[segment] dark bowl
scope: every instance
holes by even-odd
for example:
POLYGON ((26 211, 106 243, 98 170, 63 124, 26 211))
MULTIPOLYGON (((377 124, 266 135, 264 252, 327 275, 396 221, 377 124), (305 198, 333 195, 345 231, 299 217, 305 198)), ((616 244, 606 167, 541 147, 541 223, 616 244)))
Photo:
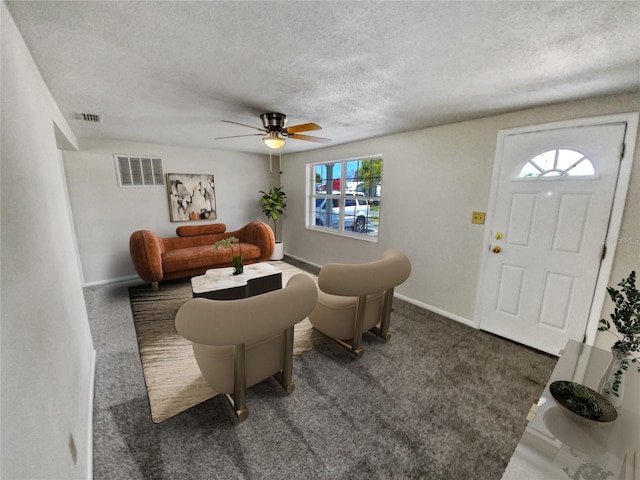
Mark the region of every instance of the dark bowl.
POLYGON ((562 407, 575 418, 601 424, 605 424, 615 421, 617 417, 617 412, 615 408, 607 399, 597 392, 584 385, 569 381, 553 381, 549 387, 551 394, 558 405, 562 407))

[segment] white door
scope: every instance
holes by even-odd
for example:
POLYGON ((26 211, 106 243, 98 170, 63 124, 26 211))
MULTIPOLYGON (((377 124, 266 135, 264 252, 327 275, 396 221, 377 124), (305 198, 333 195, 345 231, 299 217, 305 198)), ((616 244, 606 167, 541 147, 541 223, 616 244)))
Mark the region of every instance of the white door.
POLYGON ((507 134, 502 139, 498 178, 493 211, 489 218, 491 239, 486 252, 479 290, 479 325, 482 329, 549 353, 556 354, 564 347, 568 339, 583 341, 605 245, 622 152, 626 124, 622 122, 507 134))

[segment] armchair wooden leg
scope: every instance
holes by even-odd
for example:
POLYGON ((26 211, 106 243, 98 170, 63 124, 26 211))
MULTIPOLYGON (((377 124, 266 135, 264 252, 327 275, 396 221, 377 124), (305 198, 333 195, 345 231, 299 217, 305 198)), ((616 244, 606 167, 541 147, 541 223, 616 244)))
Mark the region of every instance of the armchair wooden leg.
POLYGON ((354 324, 354 333, 350 343, 336 338, 332 339, 349 351, 355 356, 359 358, 363 356, 363 350, 361 346, 364 324, 364 320, 367 298, 366 296, 360 296, 357 301, 354 324))
POLYGON ((362 357, 363 353, 363 349, 360 347, 354 347, 354 345, 339 339, 332 339, 336 342, 353 354, 355 356, 359 358, 362 357))
POLYGON ((293 357, 294 326, 284 329, 284 350, 283 367, 281 371, 273 377, 280 383, 287 394, 291 394, 295 390, 295 385, 292 381, 293 357))
POLYGON ((367 296, 359 296, 357 302, 355 315, 356 315, 354 326, 354 334, 352 340, 352 344, 351 349, 352 353, 358 357, 361 357, 363 352, 361 346, 361 344, 364 326, 364 322, 367 300, 367 296))
POLYGON ((153 292, 158 291, 159 287, 158 282, 156 281, 151 283, 152 289, 153 292))
POLYGON ((226 394, 225 397, 233 409, 239 423, 242 422, 248 418, 249 412, 246 407, 246 384, 245 375, 246 371, 245 366, 245 344, 240 344, 235 346, 234 351, 234 391, 233 396, 226 394))
POLYGON ((360 296, 357 301, 354 324, 354 329, 353 338, 351 339, 351 343, 335 338, 333 340, 349 351, 355 356, 359 358, 363 356, 363 350, 361 346, 364 324, 364 320, 367 300, 367 296, 360 296))
POLYGON ((392 289, 387 290, 385 294, 383 306, 381 314, 380 328, 375 327, 369 330, 381 338, 385 341, 385 342, 389 340, 391 336, 389 332, 390 320, 392 309, 394 293, 394 288, 390 288, 392 289))

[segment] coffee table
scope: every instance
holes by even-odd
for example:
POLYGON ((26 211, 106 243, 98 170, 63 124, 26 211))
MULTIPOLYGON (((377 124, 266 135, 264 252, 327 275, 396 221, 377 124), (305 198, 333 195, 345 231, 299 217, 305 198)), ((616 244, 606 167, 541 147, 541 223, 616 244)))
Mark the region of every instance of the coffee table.
POLYGON ((215 300, 230 300, 244 298, 280 289, 282 288, 282 271, 266 262, 260 262, 243 266, 243 274, 233 275, 234 268, 230 267, 211 269, 206 271, 204 275, 193 277, 191 281, 193 298, 202 297, 215 300))

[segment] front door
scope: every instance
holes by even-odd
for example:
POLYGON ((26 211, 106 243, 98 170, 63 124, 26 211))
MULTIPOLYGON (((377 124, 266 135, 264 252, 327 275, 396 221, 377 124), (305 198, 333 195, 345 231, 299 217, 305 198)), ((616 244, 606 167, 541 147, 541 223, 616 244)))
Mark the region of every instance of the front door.
POLYGON ((605 245, 622 152, 626 123, 618 122, 525 132, 505 133, 498 147, 499 173, 490 221, 491 239, 483 260, 478 307, 480 328, 548 353, 557 354, 569 339, 583 341, 605 245))

